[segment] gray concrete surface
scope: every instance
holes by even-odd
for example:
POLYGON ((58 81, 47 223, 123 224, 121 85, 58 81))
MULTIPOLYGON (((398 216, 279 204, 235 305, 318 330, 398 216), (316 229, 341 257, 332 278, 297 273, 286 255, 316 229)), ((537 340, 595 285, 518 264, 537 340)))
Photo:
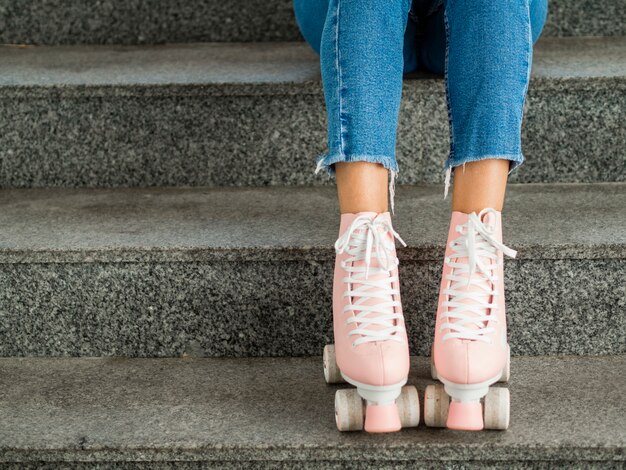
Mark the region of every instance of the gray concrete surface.
MULTIPOLYGON (((8 190, 0 191, 0 356, 48 355, 199 356, 295 356, 317 354, 331 337, 332 244, 336 238, 337 210, 333 188, 199 189, 121 190, 8 190)), ((505 263, 510 339, 514 355, 626 353, 626 320, 624 202, 624 184, 598 185, 514 185, 510 187, 505 216, 505 242, 519 251, 518 258, 505 263)), ((439 186, 398 187, 396 228, 409 245, 399 250, 404 308, 409 326, 412 352, 422 355, 429 354, 449 211, 439 186)))
MULTIPOLYGON (((0 187, 88 186, 93 187, 142 186, 300 185, 329 183, 327 176, 313 174, 317 157, 326 150, 325 113, 317 57, 306 45, 294 43, 267 44, 222 44, 145 47, 0 48, 2 99, 0 103, 0 187)), ((511 178, 519 182, 605 182, 626 180, 626 126, 626 43, 624 38, 548 38, 539 42, 522 139, 526 162, 511 178)), ((399 126, 397 152, 401 183, 441 182, 448 149, 448 120, 442 79, 420 75, 405 79, 399 126)))
MULTIPOLYGON (((211 41, 294 41, 302 40, 294 18, 291 0, 252 1, 230 0, 218 2, 207 0, 195 0, 162 2, 154 0, 107 0, 92 4, 59 0, 38 0, 27 2, 16 0, 1 0, 0 5, 0 42, 40 44, 133 44, 211 41)), ((587 36, 626 35, 626 18, 621 0, 550 0, 549 5, 550 12, 543 34, 547 36, 587 36)))
MULTIPOLYGON (((260 466, 309 464, 312 468, 335 468, 344 463, 352 468, 376 468, 380 465, 446 466, 499 467, 503 465, 548 468, 567 462, 575 466, 624 466, 626 439, 626 410, 623 399, 625 357, 551 357, 517 358, 512 362, 511 397, 511 424, 508 431, 460 432, 420 427, 386 435, 368 435, 364 433, 338 433, 334 423, 333 394, 338 387, 324 384, 320 358, 252 359, 231 360, 207 359, 28 359, 10 358, 0 359, 1 388, 0 401, 0 462, 37 463, 51 461, 99 463, 130 462, 164 464, 174 461, 191 468, 199 462, 227 462, 245 469, 250 461, 260 466)), ((414 358, 410 381, 422 392, 429 380, 427 358, 414 358)))
MULTIPOLYGON (((333 260, 332 244, 337 236, 338 208, 335 189, 322 187, 285 187, 281 188, 180 188, 106 189, 16 189, 0 191, 0 263, 179 261, 212 260, 274 261, 333 260)), ((505 241, 519 251, 518 259, 626 259, 626 185, 622 183, 509 185, 504 222, 505 241)), ((409 246, 399 248, 400 259, 439 261, 443 254, 449 219, 450 198, 443 200, 443 187, 439 185, 401 186, 397 188, 395 227, 409 246)))
MULTIPOLYGON (((233 43, 176 44, 153 46, 92 46, 20 47, 6 46, 0 47, 0 53, 4 67, 0 75, 0 85, 7 87, 79 86, 84 87, 110 86, 204 85, 214 87, 217 94, 221 93, 223 84, 244 85, 270 84, 291 85, 296 91, 308 85, 308 81, 320 82, 319 56, 305 44, 294 42, 273 43, 233 43)), ((533 74, 535 80, 590 78, 624 78, 626 74, 626 41, 626 37, 542 39, 535 48, 533 74)), ((260 87, 245 88, 245 94, 255 93, 265 94, 267 90, 260 87)), ((421 86, 431 82, 427 80, 417 80, 421 86)))

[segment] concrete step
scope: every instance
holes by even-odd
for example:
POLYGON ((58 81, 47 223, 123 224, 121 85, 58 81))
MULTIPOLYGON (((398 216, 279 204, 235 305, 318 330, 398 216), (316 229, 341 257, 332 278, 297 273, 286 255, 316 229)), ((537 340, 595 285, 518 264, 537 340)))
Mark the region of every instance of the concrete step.
MULTIPOLYGON (((302 43, 212 44, 121 47, 0 47, 0 187, 62 187, 274 185, 315 184, 331 183, 325 175, 314 175, 317 156, 326 149, 326 125, 318 57, 302 43)), ((620 38, 566 38, 542 40, 537 49, 523 137, 527 162, 513 177, 515 182, 603 182, 626 181, 626 37, 620 38)), ((406 78, 397 149, 401 171, 399 183, 441 182, 448 149, 448 120, 442 79, 420 75, 406 78)))
MULTIPOLYGON (((325 385, 320 358, 234 359, 1 358, 2 391, 0 398, 0 468, 168 468, 273 469, 456 468, 523 469, 584 468, 624 468, 626 456, 626 407, 624 403, 626 356, 597 357, 528 357, 512 359, 511 420, 509 431, 462 432, 420 427, 389 434, 338 433, 334 420, 334 393, 339 387, 325 385)), ((424 387, 430 382, 427 358, 413 358, 410 383, 417 385, 422 400, 424 387)))
MULTIPOLYGON (((19 0, 3 0, 0 4, 0 43, 25 44, 146 44, 179 42, 282 41, 302 40, 295 21, 291 0, 226 0, 219 2, 204 0, 168 1, 114 0, 93 3, 58 0, 37 0, 26 2, 19 0)), ((550 11, 544 34, 551 36, 591 36, 626 35, 626 13, 621 0, 551 0, 548 6, 550 11)))
MULTIPOLYGON (((87 189, 2 190, 0 196, 0 356, 296 356, 317 355, 331 338, 331 290, 338 212, 334 188, 283 188, 217 189, 195 188, 91 190, 87 189)), ((505 242, 520 252, 515 260, 507 260, 505 270, 510 344, 514 355, 595 354, 626 354, 626 287, 623 281, 626 267, 626 183, 607 184, 517 185, 510 186, 504 224, 505 242)), ((395 227, 409 246, 400 250, 403 301, 413 354, 427 355, 430 350, 444 247, 449 221, 449 201, 443 201, 441 186, 398 187, 395 227)))

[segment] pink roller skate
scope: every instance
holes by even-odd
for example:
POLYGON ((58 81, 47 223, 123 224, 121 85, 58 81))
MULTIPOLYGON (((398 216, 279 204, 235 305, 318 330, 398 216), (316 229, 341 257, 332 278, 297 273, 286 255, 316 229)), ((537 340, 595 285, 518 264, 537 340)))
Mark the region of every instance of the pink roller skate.
POLYGON ((395 432, 404 427, 416 427, 419 422, 419 400, 415 386, 405 386, 409 371, 409 351, 401 305, 395 242, 395 238, 404 243, 393 229, 389 213, 362 212, 357 214, 343 214, 341 218, 340 235, 335 245, 337 254, 334 275, 333 296, 334 344, 324 347, 324 373, 327 383, 348 382, 357 388, 336 391, 335 412, 337 426, 340 431, 365 430, 369 432, 395 432))
POLYGON ((503 254, 515 258, 516 252, 502 244, 501 213, 491 208, 482 210, 478 215, 453 212, 450 227, 441 284, 431 366, 431 372, 434 379, 439 379, 444 385, 431 385, 426 388, 424 417, 426 425, 462 430, 507 429, 509 422, 509 391, 505 387, 489 387, 499 381, 507 381, 509 377, 510 350, 507 341, 503 277, 503 254))

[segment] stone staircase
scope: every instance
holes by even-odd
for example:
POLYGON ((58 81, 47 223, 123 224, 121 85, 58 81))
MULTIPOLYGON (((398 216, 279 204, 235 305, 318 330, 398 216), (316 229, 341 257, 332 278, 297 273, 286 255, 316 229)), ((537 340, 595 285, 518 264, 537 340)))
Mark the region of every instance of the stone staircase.
MULTIPOLYGON (((63 0, 0 0, 0 61, 0 469, 60 468, 181 469, 218 468, 625 468, 626 462, 626 175, 626 9, 622 0, 553 0, 544 36, 537 45, 523 138, 527 163, 511 178, 504 229, 507 243, 520 252, 505 268, 512 359, 512 424, 507 432, 462 433, 421 427, 390 435, 340 434, 333 423, 333 387, 324 383, 319 354, 331 337, 332 243, 336 237, 337 207, 331 179, 313 174, 316 156, 325 149, 325 117, 317 56, 301 41, 288 0, 229 0, 68 2, 63 0)), ((438 77, 418 74, 405 79, 397 153, 402 170, 397 196, 396 227, 409 246, 400 250, 403 298, 414 358, 411 380, 421 392, 429 382, 428 361, 449 206, 442 198, 442 168, 448 136, 443 84, 438 77)))

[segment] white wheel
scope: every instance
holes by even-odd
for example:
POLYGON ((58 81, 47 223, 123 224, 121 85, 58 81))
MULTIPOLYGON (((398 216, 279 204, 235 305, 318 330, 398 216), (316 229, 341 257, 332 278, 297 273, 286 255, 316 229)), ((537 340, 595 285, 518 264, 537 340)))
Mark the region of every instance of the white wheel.
POLYGON ((397 398, 396 403, 398 407, 402 428, 416 427, 419 425, 420 413, 420 407, 419 398, 417 390, 414 386, 406 386, 402 388, 401 395, 397 398))
POLYGON ((510 394, 508 388, 502 387, 492 387, 484 398, 484 423, 485 429, 505 430, 509 427, 510 413, 510 394))
POLYGON ((433 380, 438 380, 437 370, 436 369, 434 361, 434 347, 431 351, 430 363, 431 371, 431 376, 433 380))
POLYGON ((506 363, 502 373, 502 375, 499 381, 502 382, 508 382, 510 378, 510 348, 508 351, 506 363))
POLYGON ((336 361, 335 348, 333 344, 324 346, 323 359, 324 375, 326 382, 330 384, 343 383, 344 381, 339 368, 336 361))
POLYGON ((434 385, 429 385, 426 387, 424 401, 424 416, 425 424, 430 427, 445 427, 447 422, 449 406, 449 397, 445 391, 444 386, 439 384, 434 385))
POLYGON ((339 431, 359 431, 363 429, 364 423, 364 407, 363 402, 356 389, 346 389, 342 390, 338 390, 335 395, 335 416, 337 427, 339 431))

